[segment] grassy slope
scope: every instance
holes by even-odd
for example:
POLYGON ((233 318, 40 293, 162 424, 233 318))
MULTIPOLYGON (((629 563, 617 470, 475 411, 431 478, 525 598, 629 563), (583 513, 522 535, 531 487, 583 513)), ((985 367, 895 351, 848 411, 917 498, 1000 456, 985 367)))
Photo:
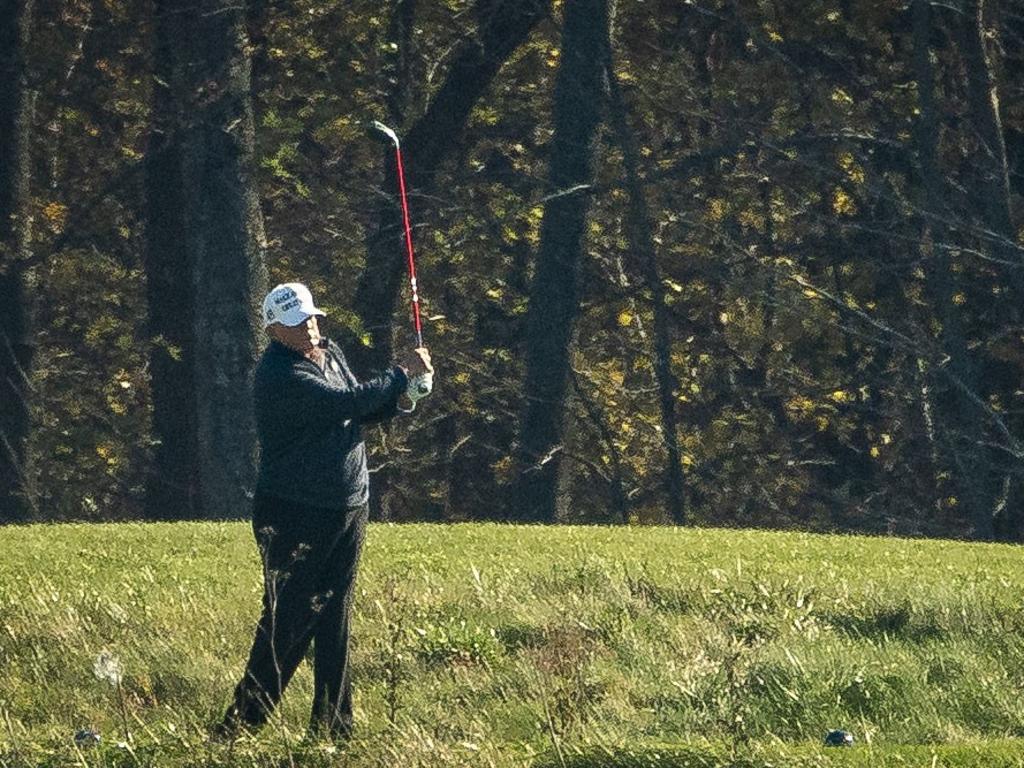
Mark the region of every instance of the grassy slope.
MULTIPOLYGON (((371 526, 360 579, 355 634, 358 738, 345 765, 559 765, 556 747, 567 765, 822 765, 1023 766, 1024 704, 1024 570, 1019 547, 719 530, 459 526, 371 526), (817 746, 827 728, 852 729, 861 745, 851 750, 824 750, 817 746)), ((259 601, 259 563, 246 524, 152 524, 0 528, 0 764, 46 764, 275 765, 292 753, 311 766, 336 761, 322 746, 300 741, 310 698, 310 674, 304 666, 289 689, 278 723, 232 750, 204 744, 202 734, 226 703, 243 663, 259 601), (93 660, 104 649, 121 659, 132 748, 114 747, 121 727, 116 691, 93 676, 93 660), (104 732, 105 746, 76 755, 69 735, 88 724, 104 732)))

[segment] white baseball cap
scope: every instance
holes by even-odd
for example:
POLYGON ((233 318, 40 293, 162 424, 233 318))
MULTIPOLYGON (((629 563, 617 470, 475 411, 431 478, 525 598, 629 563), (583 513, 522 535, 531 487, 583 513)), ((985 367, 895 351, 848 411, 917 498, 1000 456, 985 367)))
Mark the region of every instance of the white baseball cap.
POLYGON ((265 328, 277 322, 290 327, 301 325, 311 316, 322 316, 326 314, 315 306, 310 290, 303 284, 294 282, 277 285, 269 292, 263 301, 263 319, 265 328))

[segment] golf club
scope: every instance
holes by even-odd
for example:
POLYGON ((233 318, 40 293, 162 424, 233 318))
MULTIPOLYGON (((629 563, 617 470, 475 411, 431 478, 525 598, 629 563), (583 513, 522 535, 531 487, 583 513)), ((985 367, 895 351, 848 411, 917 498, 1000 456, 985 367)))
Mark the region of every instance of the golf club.
MULTIPOLYGON (((400 142, 395 131, 382 123, 374 120, 370 126, 391 140, 395 147, 400 196, 401 200, 408 261, 408 268, 411 291, 411 298, 417 347, 423 347, 421 320, 414 254, 406 190, 404 170, 400 142)), ((429 373, 415 378, 418 392, 422 397, 429 394, 432 388, 432 377, 429 373)))

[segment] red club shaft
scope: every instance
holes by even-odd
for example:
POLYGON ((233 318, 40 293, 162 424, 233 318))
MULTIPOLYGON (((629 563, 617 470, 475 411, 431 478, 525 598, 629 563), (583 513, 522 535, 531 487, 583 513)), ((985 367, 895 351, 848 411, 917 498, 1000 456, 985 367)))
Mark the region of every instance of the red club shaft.
POLYGON ((408 258, 408 267, 412 299, 412 307, 418 347, 423 347, 419 301, 410 220, 408 208, 403 164, 401 150, 396 142, 396 154, 399 183, 408 258))

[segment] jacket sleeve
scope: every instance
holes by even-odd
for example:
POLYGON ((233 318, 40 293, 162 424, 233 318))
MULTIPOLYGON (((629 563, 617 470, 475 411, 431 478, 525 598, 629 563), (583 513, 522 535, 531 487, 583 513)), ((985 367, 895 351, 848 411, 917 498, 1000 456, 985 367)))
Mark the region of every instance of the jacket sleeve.
POLYGON ((407 412, 398 407, 398 401, 402 393, 406 391, 406 386, 403 386, 395 392, 394 397, 377 410, 363 416, 360 420, 361 424, 374 424, 388 420, 400 413, 407 412))
MULTIPOLYGON (((403 386, 397 390, 392 399, 386 402, 379 408, 370 413, 364 414, 360 419, 360 424, 374 424, 388 420, 400 413, 410 413, 398 406, 398 400, 407 387, 403 386)), ((342 350, 335 342, 330 341, 330 350, 339 362, 346 377, 351 381, 356 382, 357 378, 348 363, 347 358, 342 350)))
POLYGON ((337 422, 353 419, 365 423, 375 415, 396 407, 398 398, 407 386, 407 377, 402 368, 395 366, 366 381, 347 389, 333 386, 316 373, 298 368, 289 376, 281 399, 287 401, 291 407, 300 413, 314 414, 318 417, 337 422))

